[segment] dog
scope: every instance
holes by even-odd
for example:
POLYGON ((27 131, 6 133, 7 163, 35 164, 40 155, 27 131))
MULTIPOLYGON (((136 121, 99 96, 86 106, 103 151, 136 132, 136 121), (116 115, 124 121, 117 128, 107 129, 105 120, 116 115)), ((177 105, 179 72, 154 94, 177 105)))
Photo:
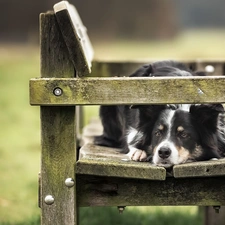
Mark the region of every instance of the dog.
MULTIPOLYGON (((225 154, 225 136, 224 113, 224 107, 220 104, 178 104, 170 105, 140 105, 100 106, 100 116, 103 127, 103 135, 95 137, 94 144, 110 147, 121 148, 123 153, 128 154, 131 160, 138 161, 148 161, 157 166, 161 166, 166 168, 170 168, 175 165, 189 162, 209 160, 216 158, 222 158, 225 154)), ((194 72, 181 63, 174 61, 161 61, 142 66, 129 77, 167 77, 200 76, 205 76, 205 72, 194 72)))

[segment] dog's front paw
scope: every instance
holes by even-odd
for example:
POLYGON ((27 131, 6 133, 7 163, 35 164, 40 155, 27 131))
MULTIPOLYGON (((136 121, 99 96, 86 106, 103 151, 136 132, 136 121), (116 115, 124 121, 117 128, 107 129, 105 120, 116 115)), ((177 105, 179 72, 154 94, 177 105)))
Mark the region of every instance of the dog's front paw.
POLYGON ((134 148, 131 148, 128 154, 128 155, 131 160, 138 161, 146 161, 147 159, 147 155, 145 151, 143 150, 138 149, 133 147, 134 148))

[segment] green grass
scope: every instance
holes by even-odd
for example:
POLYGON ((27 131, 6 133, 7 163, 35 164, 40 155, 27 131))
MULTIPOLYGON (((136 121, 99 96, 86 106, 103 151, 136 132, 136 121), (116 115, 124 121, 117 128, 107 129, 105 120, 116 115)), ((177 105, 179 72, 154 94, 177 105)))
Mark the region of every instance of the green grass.
POLYGON ((21 48, 15 50, 10 49, 4 52, 4 48, 1 48, 1 52, 6 53, 1 55, 0 62, 0 104, 1 108, 0 113, 0 122, 1 126, 0 135, 1 139, 0 146, 0 176, 1 180, 0 187, 0 225, 4 222, 12 222, 12 224, 22 221, 26 218, 36 217, 39 215, 39 211, 37 207, 37 176, 39 169, 39 165, 40 149, 39 144, 40 140, 39 129, 39 117, 38 113, 39 109, 30 107, 28 96, 28 86, 29 78, 33 76, 38 76, 39 70, 37 50, 21 48))
MULTIPOLYGON (((28 95, 28 84, 30 77, 39 77, 39 63, 38 48, 32 48, 24 46, 0 46, 0 122, 1 126, 0 133, 0 219, 0 225, 33 225, 40 224, 39 218, 40 212, 37 201, 37 185, 38 173, 40 169, 40 140, 39 117, 39 107, 30 107, 28 95)), ((225 52, 221 46, 224 40, 225 34, 224 30, 217 33, 198 33, 194 36, 190 33, 185 33, 176 39, 169 42, 143 42, 137 43, 129 41, 103 45, 96 43, 97 48, 96 53, 97 57, 107 59, 111 58, 115 59, 126 58, 124 59, 141 58, 193 58, 225 58, 225 52), (202 39, 207 36, 209 39, 202 39)), ((168 208, 156 207, 140 208, 128 207, 122 215, 119 215, 116 208, 81 208, 80 213, 81 225, 112 224, 127 224, 131 225, 158 224, 200 224, 201 218, 198 216, 197 207, 176 207, 168 208)), ((96 107, 87 107, 85 121, 91 117, 98 114, 96 107)))
POLYGON ((223 46, 225 35, 225 29, 218 30, 214 29, 210 30, 198 29, 200 30, 190 30, 182 32, 172 40, 168 40, 162 41, 158 40, 154 41, 143 41, 125 40, 113 42, 104 42, 104 40, 96 41, 95 46, 95 57, 98 58, 107 60, 112 59, 116 60, 125 59, 152 59, 156 60, 161 59, 199 59, 197 58, 206 59, 218 59, 225 58, 225 52, 223 46))
POLYGON ((105 208, 99 207, 101 208, 82 208, 80 211, 80 217, 81 225, 94 225, 99 224, 122 225, 147 225, 151 224, 158 225, 170 225, 168 224, 174 225, 178 224, 187 225, 202 225, 202 220, 201 216, 197 211, 197 207, 127 207, 123 213, 124 214, 119 214, 116 207, 112 208, 105 208))

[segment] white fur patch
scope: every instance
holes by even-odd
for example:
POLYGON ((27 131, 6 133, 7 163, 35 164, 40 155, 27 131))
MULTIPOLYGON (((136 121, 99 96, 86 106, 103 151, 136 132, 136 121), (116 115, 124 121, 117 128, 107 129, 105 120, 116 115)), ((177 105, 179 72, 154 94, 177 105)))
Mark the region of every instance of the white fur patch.
POLYGON ((130 127, 128 131, 127 138, 127 143, 130 144, 133 140, 135 136, 136 136, 138 132, 135 128, 131 127, 130 127))
POLYGON ((185 111, 189 112, 190 110, 190 106, 192 105, 188 104, 182 104, 180 108, 185 111))
POLYGON ((169 141, 170 140, 166 140, 162 142, 157 146, 156 150, 155 148, 155 153, 153 157, 153 163, 157 165, 157 164, 161 163, 160 164, 164 162, 162 161, 167 161, 171 162, 168 164, 178 164, 179 162, 179 154, 176 147, 175 147, 174 143, 169 141), (168 159, 162 160, 159 156, 159 150, 161 147, 165 147, 171 150, 171 154, 168 159))
POLYGON ((130 129, 128 131, 127 140, 129 151, 129 153, 127 154, 131 160, 138 161, 146 161, 147 157, 147 155, 145 151, 135 148, 134 146, 130 144, 134 139, 134 137, 136 142, 137 142, 143 137, 143 133, 139 131, 132 127, 130 127, 130 129))
POLYGON ((153 160, 152 158, 153 163, 157 165, 162 164, 165 162, 169 163, 170 164, 178 164, 179 162, 179 153, 176 147, 173 142, 170 141, 170 135, 172 126, 172 122, 175 112, 176 111, 171 110, 168 114, 166 120, 166 125, 168 128, 167 135, 165 139, 155 148, 154 153, 153 160), (171 155, 166 159, 161 159, 159 156, 159 151, 161 147, 165 147, 170 149, 171 151, 171 155))
POLYGON ((140 141, 143 136, 143 133, 139 131, 132 127, 130 127, 128 131, 127 138, 127 143, 130 144, 134 139, 135 138, 137 142, 140 141))

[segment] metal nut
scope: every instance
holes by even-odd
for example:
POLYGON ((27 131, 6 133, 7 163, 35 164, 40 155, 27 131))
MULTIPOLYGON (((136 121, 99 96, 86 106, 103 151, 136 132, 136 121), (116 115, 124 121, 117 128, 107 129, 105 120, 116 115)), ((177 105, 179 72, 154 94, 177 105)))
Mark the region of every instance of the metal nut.
POLYGON ((47 195, 44 200, 44 202, 48 205, 52 205, 54 203, 54 199, 52 195, 47 195))

